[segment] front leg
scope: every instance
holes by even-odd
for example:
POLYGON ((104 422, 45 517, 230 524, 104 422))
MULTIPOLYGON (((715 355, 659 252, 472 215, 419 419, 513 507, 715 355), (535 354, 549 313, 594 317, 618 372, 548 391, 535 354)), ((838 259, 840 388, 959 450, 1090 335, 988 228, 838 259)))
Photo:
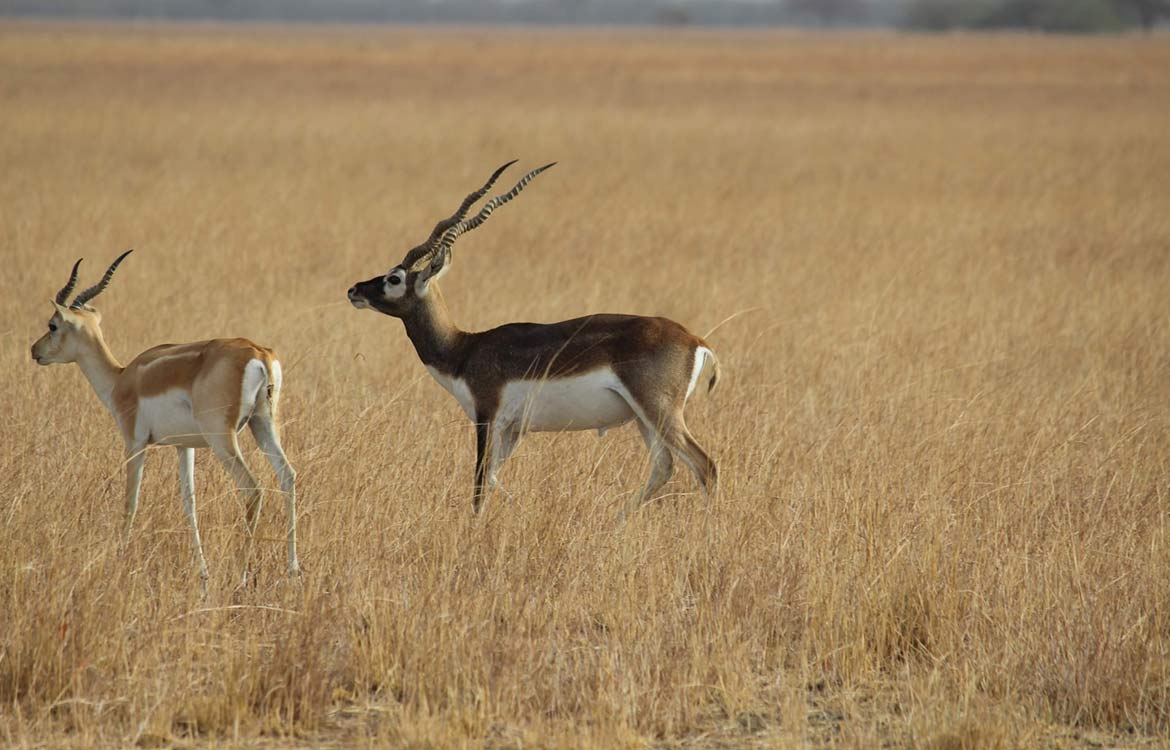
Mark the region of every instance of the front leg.
POLYGON ((499 486, 497 475, 499 471, 512 454, 520 438, 521 430, 519 425, 506 423, 496 420, 489 435, 489 456, 486 477, 488 487, 493 490, 498 490, 506 495, 509 501, 513 500, 512 495, 499 486))
POLYGON ((126 470, 125 497, 125 517, 122 543, 124 547, 129 543, 130 534, 138 506, 140 487, 144 467, 146 444, 126 446, 124 463, 126 470))
POLYGON ((477 419, 475 426, 476 430, 476 459, 473 502, 473 509, 475 513, 479 513, 487 492, 486 479, 488 464, 490 429, 490 421, 482 416, 477 419))
POLYGON ((201 540, 196 515, 196 505, 194 471, 194 448, 177 447, 181 496, 184 512, 190 524, 195 552, 200 578, 206 593, 206 583, 208 579, 208 571, 201 544, 201 540))

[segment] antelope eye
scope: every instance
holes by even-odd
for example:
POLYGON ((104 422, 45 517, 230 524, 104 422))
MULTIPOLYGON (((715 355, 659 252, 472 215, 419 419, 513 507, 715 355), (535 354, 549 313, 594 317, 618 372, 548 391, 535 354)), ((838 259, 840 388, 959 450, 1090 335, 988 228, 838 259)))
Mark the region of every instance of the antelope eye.
POLYGON ((397 275, 393 275, 388 278, 389 285, 399 285, 402 281, 401 277, 397 275))
POLYGON ((55 323, 49 323, 48 327, 51 333, 56 331, 58 327, 55 323))

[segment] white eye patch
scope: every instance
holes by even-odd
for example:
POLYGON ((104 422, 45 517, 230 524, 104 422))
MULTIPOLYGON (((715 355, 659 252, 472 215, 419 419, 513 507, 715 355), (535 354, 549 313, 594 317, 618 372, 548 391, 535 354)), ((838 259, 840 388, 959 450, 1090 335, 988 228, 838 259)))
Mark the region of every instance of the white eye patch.
POLYGON ((394 299, 401 298, 406 292, 406 272, 400 268, 393 269, 384 277, 383 290, 384 297, 388 299, 394 299))

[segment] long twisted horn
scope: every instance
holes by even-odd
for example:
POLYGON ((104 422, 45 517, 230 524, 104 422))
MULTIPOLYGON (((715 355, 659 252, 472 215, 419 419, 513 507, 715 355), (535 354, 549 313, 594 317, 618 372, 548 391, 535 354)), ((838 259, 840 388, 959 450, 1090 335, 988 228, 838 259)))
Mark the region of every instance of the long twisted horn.
POLYGON ((99 283, 86 289, 79 294, 70 305, 70 309, 79 309, 103 291, 109 283, 119 264, 134 250, 130 249, 119 256, 109 267, 99 283))
POLYGON ((423 257, 431 254, 443 233, 463 220, 467 212, 473 204, 483 198, 507 168, 518 161, 514 159, 496 169, 480 189, 468 194, 455 213, 449 217, 437 223, 428 239, 420 245, 412 249, 403 261, 402 266, 406 268, 411 268, 423 257))
POLYGON ((462 234, 478 227, 491 215, 494 210, 516 197, 533 178, 557 163, 553 162, 533 170, 525 175, 508 193, 494 197, 483 206, 478 214, 469 220, 460 222, 446 230, 442 237, 436 250, 449 251, 454 241, 462 234))
POLYGON ((444 232, 463 220, 472 205, 483 198, 507 168, 516 163, 515 158, 496 169, 480 189, 468 195, 461 204, 457 212, 447 219, 438 223, 426 243, 431 246, 442 236, 444 232))
POLYGON ((83 259, 78 259, 73 266, 69 279, 66 285, 60 289, 56 296, 55 300, 58 305, 66 305, 69 295, 72 291, 77 281, 79 266, 83 259))

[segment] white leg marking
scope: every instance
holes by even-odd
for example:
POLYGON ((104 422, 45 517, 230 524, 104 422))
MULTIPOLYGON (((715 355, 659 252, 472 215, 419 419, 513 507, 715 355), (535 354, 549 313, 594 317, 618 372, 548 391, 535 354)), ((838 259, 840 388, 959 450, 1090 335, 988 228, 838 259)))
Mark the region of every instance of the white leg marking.
POLYGON ((125 460, 126 476, 125 499, 125 519, 123 537, 123 545, 128 544, 133 523, 138 507, 140 487, 144 468, 146 443, 145 442, 135 445, 127 446, 125 460))
POLYGON ((197 523, 194 472, 194 448, 178 447, 177 452, 178 456, 181 497, 184 512, 190 524, 195 551, 201 579, 206 582, 208 576, 208 570, 201 544, 201 539, 197 523))
POLYGON ((489 442, 490 452, 487 476, 489 487, 498 488, 497 475, 498 471, 512 454, 520 438, 520 432, 517 426, 497 419, 492 426, 489 442))

